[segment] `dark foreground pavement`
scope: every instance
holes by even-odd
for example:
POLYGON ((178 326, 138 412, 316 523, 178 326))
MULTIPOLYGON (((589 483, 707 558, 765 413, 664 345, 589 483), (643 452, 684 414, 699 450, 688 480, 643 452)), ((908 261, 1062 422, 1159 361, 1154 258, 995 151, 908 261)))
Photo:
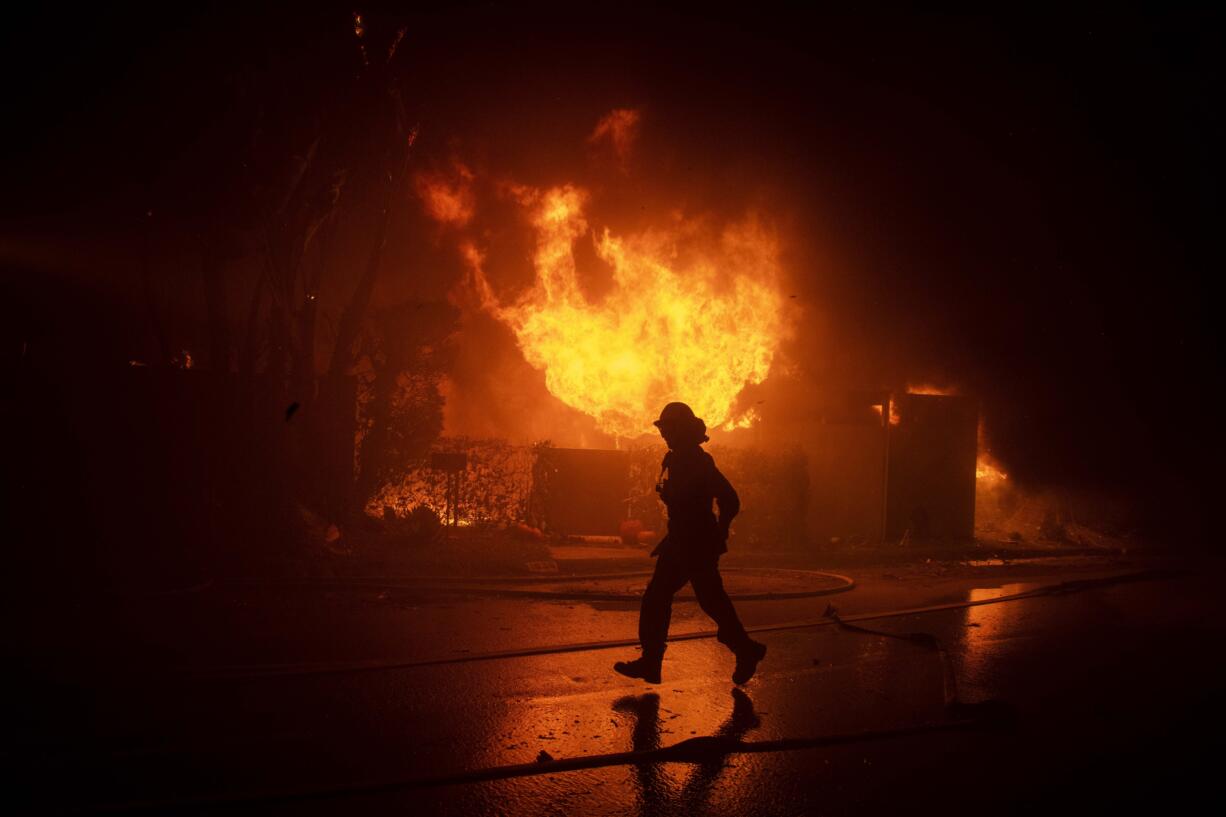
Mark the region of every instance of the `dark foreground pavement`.
MULTIPOLYGON (((1226 669, 1218 653, 1226 626, 1216 563, 1164 563, 1162 578, 1069 586, 1067 593, 858 622, 878 634, 824 624, 762 633, 770 651, 755 680, 735 693, 730 656, 711 638, 671 645, 662 685, 651 687, 611 673, 610 664, 634 650, 596 649, 477 661, 486 651, 634 637, 635 608, 631 603, 495 598, 379 588, 214 588, 190 598, 129 600, 91 618, 87 603, 59 631, 60 646, 27 642, 14 665, 18 691, 10 696, 5 759, 9 797, 24 812, 123 811, 261 814, 834 814, 904 812, 1084 813, 1151 804, 1167 809, 1220 804, 1213 747, 1221 740, 1226 669), (703 735, 723 738, 680 762, 625 763, 569 772, 544 762, 520 776, 457 783, 457 777, 521 775, 521 764, 657 749, 703 735), (1017 718, 1013 726, 946 731, 969 712, 955 704, 1003 701, 1017 718), (777 751, 725 752, 735 740, 777 751), (847 738, 836 746, 813 745, 833 735, 847 738), (374 663, 419 664, 372 670, 374 663)), ((1055 560, 1011 569, 932 565, 857 574, 858 589, 834 597, 741 603, 742 615, 751 627, 820 619, 829 602, 844 616, 990 598, 1051 584, 1135 573, 1155 564, 1055 560)), ((678 603, 673 632, 693 632, 710 626, 692 602, 678 603)))

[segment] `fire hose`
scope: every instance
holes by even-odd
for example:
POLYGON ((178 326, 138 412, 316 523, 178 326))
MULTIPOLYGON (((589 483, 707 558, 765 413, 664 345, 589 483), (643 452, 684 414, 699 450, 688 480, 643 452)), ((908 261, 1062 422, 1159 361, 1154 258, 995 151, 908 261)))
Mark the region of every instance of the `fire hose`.
MULTIPOLYGON (((285 587, 300 587, 316 589, 376 589, 428 591, 432 594, 447 593, 451 594, 589 601, 638 601, 642 592, 603 592, 583 590, 559 590, 533 589, 527 585, 594 582, 612 580, 650 578, 652 571, 625 572, 550 576, 479 577, 425 576, 399 578, 377 577, 355 577, 316 579, 280 580, 275 584, 285 587)), ((846 592, 857 586, 853 579, 845 575, 823 571, 799 569, 726 567, 721 570, 722 574, 749 574, 791 577, 814 584, 823 582, 822 586, 810 586, 802 590, 728 594, 735 601, 753 601, 809 598, 846 592)), ((268 586, 268 581, 235 580, 229 584, 268 586)), ((676 600, 694 600, 693 593, 677 593, 676 600)))
MULTIPOLYGON (((638 639, 634 638, 549 645, 445 657, 398 661, 334 662, 311 664, 302 663, 236 666, 192 671, 193 675, 216 678, 230 678, 321 675, 400 670, 494 660, 498 660, 638 646, 638 639)), ((750 627, 745 629, 752 634, 844 625, 859 622, 916 615, 1074 592, 1095 587, 1126 582, 1168 578, 1176 574, 1169 571, 1148 570, 1098 579, 1068 581, 989 599, 955 602, 896 610, 864 613, 841 617, 825 614, 819 618, 750 627)), ((676 642, 716 638, 716 630, 704 630, 689 633, 671 634, 667 641, 676 642)))

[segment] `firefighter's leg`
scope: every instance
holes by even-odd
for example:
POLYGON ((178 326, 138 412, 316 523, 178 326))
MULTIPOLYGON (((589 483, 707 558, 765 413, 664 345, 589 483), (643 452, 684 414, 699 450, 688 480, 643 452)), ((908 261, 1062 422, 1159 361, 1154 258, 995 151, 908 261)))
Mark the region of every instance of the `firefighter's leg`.
POLYGON ((662 662, 671 614, 671 606, 674 595, 687 581, 683 567, 677 558, 666 549, 659 557, 652 577, 643 595, 640 612, 639 631, 641 654, 636 660, 615 662, 613 669, 623 675, 656 684, 661 682, 662 662))
POLYGON ((682 588, 688 579, 683 563, 673 551, 665 549, 658 558, 653 575, 644 593, 641 603, 639 626, 639 639, 644 657, 658 658, 663 656, 671 617, 671 606, 676 592, 682 588))
POLYGON ((751 639, 746 632, 724 587, 718 568, 718 556, 696 562, 690 572, 690 579, 701 607, 718 624, 717 639, 728 647, 736 656, 736 666, 732 675, 733 682, 739 685, 748 682, 754 675, 758 665, 768 652, 766 646, 751 639))
POLYGON ((690 572, 690 579, 700 606, 706 614, 717 623, 717 639, 734 652, 740 652, 752 643, 741 622, 732 602, 725 589, 718 568, 718 556, 704 557, 694 560, 690 572))

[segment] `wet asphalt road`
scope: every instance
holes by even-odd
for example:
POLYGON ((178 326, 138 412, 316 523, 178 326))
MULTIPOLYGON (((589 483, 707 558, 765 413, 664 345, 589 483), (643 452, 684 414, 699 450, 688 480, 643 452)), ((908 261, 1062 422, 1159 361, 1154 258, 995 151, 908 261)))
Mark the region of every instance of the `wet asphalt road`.
MULTIPOLYGON (((633 637, 634 605, 433 596, 422 593, 307 591, 242 593, 169 607, 155 624, 144 606, 116 614, 139 617, 146 627, 138 645, 94 645, 54 670, 25 668, 26 702, 14 709, 6 762, 18 801, 32 813, 143 807, 156 814, 195 801, 189 813, 384 814, 831 814, 986 810, 1066 812, 1214 798, 1215 760, 1201 745, 1220 741, 1226 672, 1218 655, 1225 627, 1216 572, 1202 567, 1179 578, 1104 586, 1077 593, 863 622, 888 634, 928 633, 938 645, 822 626, 765 633, 770 652, 754 681, 734 693, 731 656, 713 639, 674 643, 666 658, 663 684, 653 687, 613 674, 609 665, 634 650, 597 650, 370 672, 260 677, 203 677, 196 669, 304 662, 309 667, 377 658, 467 658, 490 649, 633 637), (379 786, 536 761, 656 748, 712 734, 752 741, 844 735, 950 722, 950 702, 1006 701, 1017 715, 1016 729, 932 733, 784 752, 703 756, 698 762, 628 765, 452 785, 400 788, 379 786), (305 792, 329 795, 283 801, 258 798, 305 792)), ((1129 572, 1140 565, 1052 566, 1017 575, 873 574, 853 592, 829 598, 743 603, 742 616, 750 626, 818 617, 832 600, 843 614, 988 598, 1066 579, 1129 572)), ((674 633, 707 629, 709 624, 691 601, 678 604, 674 633)))

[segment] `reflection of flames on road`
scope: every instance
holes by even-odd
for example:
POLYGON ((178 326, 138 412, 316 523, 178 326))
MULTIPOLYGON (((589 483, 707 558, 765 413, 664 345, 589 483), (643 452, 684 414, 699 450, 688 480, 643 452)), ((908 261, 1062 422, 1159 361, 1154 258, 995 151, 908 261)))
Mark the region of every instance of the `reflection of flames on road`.
MULTIPOLYGON (((1001 650, 1008 649, 1008 632, 1015 627, 1020 616, 1024 611, 1022 603, 1009 603, 985 604, 967 607, 965 611, 965 627, 958 629, 962 635, 963 647, 958 657, 959 692, 970 699, 990 697, 985 692, 992 682, 991 671, 998 664, 1001 650)), ((997 587, 973 588, 968 591, 967 602, 981 602, 1031 590, 1039 585, 1029 583, 1009 583, 997 587)))

